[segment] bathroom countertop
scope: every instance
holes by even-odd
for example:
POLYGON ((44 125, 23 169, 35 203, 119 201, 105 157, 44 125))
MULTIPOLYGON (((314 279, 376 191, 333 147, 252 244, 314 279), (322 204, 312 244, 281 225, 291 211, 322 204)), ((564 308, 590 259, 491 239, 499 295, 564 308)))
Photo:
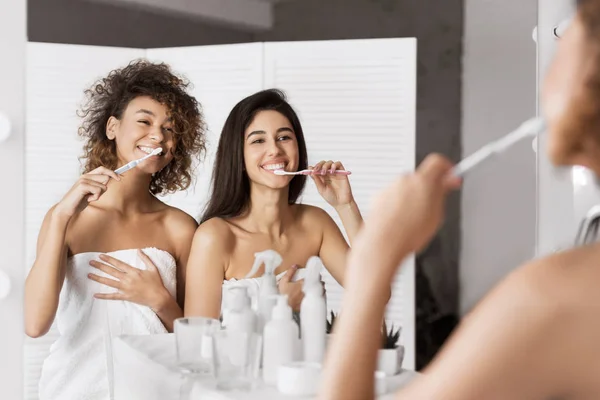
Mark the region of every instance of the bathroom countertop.
MULTIPOLYGON (((124 336, 117 337, 113 341, 113 382, 114 400, 153 400, 178 399, 181 391, 183 380, 176 364, 175 339, 173 334, 160 334, 162 335, 124 336)), ((236 400, 289 399, 294 397, 284 395, 278 392, 276 388, 263 385, 249 392, 233 391, 229 392, 215 391, 213 382, 209 379, 204 381, 198 381, 194 384, 189 400, 236 400)), ((386 379, 387 394, 377 398, 381 400, 392 400, 394 392, 412 380, 418 373, 413 371, 403 370, 400 374, 386 379)))

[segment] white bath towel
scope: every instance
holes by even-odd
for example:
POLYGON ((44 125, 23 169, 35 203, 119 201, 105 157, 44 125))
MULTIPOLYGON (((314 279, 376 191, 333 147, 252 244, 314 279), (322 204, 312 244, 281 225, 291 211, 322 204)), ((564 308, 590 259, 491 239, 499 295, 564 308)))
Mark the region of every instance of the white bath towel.
MULTIPOLYGON (((101 253, 89 252, 75 255, 68 260, 66 275, 61 293, 56 318, 56 322, 60 337, 51 347, 49 357, 44 361, 40 382, 40 400, 112 400, 113 377, 112 372, 112 345, 111 338, 117 335, 128 334, 134 335, 163 333, 167 331, 158 317, 150 308, 125 301, 103 300, 93 298, 95 293, 113 293, 115 289, 91 280, 86 276, 91 272, 101 276, 110 277, 89 265, 90 260, 98 260, 101 253)), ((172 296, 176 297, 176 260, 166 251, 154 248, 148 248, 143 250, 157 266, 165 286, 172 296)), ((146 269, 145 265, 138 255, 136 248, 107 253, 111 256, 139 269, 146 269)))
MULTIPOLYGON (((247 288, 248 293, 251 300, 251 308, 256 311, 258 308, 258 298, 260 290, 260 286, 262 282, 260 277, 258 278, 249 278, 239 279, 232 278, 228 280, 224 280, 222 286, 222 294, 221 311, 223 320, 225 325, 228 317, 228 313, 230 298, 230 289, 234 287, 238 287, 242 286, 247 288)), ((295 273, 291 281, 294 282, 304 279, 306 270, 304 268, 300 268, 295 273)), ((279 282, 286 273, 286 271, 276 274, 276 281, 279 282)))

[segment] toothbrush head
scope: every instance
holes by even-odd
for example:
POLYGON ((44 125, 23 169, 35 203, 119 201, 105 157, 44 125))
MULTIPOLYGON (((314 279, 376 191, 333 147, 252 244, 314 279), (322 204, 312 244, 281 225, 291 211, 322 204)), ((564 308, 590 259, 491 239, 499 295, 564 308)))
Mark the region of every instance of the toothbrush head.
POLYGON ((279 170, 275 170, 272 172, 276 175, 286 175, 286 171, 282 169, 277 169, 279 170))
POLYGON ((150 154, 150 156, 158 155, 162 153, 163 149, 159 147, 159 148, 154 149, 150 154))

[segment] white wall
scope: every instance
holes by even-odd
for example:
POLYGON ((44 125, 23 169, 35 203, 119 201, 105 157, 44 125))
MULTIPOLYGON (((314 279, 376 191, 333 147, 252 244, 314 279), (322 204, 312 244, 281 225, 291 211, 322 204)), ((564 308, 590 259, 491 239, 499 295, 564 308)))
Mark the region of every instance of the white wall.
MULTIPOLYGON (((574 190, 569 169, 557 169, 552 166, 545 153, 547 135, 542 135, 538 144, 537 171, 537 185, 538 189, 537 214, 538 227, 537 236, 537 255, 543 255, 570 245, 573 241, 579 222, 576 217, 581 217, 581 212, 587 212, 587 206, 575 213, 575 202, 574 190)), ((538 33, 537 37, 538 51, 538 82, 540 86, 546 71, 553 58, 557 42, 552 34, 554 27, 574 13, 575 2, 571 0, 538 0, 538 33)), ((598 193, 593 190, 589 199, 585 194, 589 191, 585 190, 578 195, 578 204, 582 199, 585 206, 588 200, 598 203, 598 193)))
MULTIPOLYGON (((532 37, 532 31, 537 22, 537 0, 465 0, 465 29, 464 38, 462 136, 464 155, 470 154, 484 144, 503 135, 523 121, 536 114, 536 47, 532 37)), ((489 162, 471 173, 465 181, 462 197, 462 243, 460 269, 461 296, 460 301, 461 312, 465 314, 496 283, 510 271, 535 254, 536 212, 536 160, 530 140, 517 145, 507 154, 489 162)))
POLYGON ((2 171, 2 187, 0 191, 0 270, 8 274, 12 283, 12 292, 4 299, 0 299, 0 317, 2 321, 2 328, 0 332, 0 395, 2 399, 22 399, 22 347, 23 333, 22 300, 24 276, 23 261, 23 230, 24 170, 23 147, 25 110, 26 0, 1 0, 0 5, 0 53, 3 61, 0 65, 0 111, 6 114, 12 122, 13 134, 6 142, 0 142, 0 171, 2 171))

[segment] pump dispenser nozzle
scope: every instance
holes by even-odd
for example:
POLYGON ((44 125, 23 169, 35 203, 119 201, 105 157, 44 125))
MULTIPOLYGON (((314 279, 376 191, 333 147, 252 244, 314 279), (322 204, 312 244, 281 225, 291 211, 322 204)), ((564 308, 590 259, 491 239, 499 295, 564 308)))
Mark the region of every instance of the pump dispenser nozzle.
POLYGON ((255 258, 254 263, 251 269, 245 278, 249 278, 255 275, 261 265, 264 264, 265 266, 265 271, 264 275, 274 275, 275 270, 283 261, 283 260, 280 254, 273 250, 265 250, 267 251, 259 252, 255 253, 255 258))
POLYGON ((257 272, 260 265, 265 264, 265 271, 260 280, 258 302, 258 312, 259 318, 258 329, 258 333, 262 333, 262 329, 266 323, 272 317, 272 310, 275 304, 275 299, 271 296, 279 294, 275 273, 275 269, 283 262, 281 255, 273 250, 266 250, 266 251, 255 253, 255 260, 251 270, 245 277, 251 277, 257 272))
POLYGON ((273 308, 272 315, 272 319, 277 320, 292 320, 292 310, 288 303, 288 295, 277 295, 273 297, 275 297, 276 303, 273 308))

